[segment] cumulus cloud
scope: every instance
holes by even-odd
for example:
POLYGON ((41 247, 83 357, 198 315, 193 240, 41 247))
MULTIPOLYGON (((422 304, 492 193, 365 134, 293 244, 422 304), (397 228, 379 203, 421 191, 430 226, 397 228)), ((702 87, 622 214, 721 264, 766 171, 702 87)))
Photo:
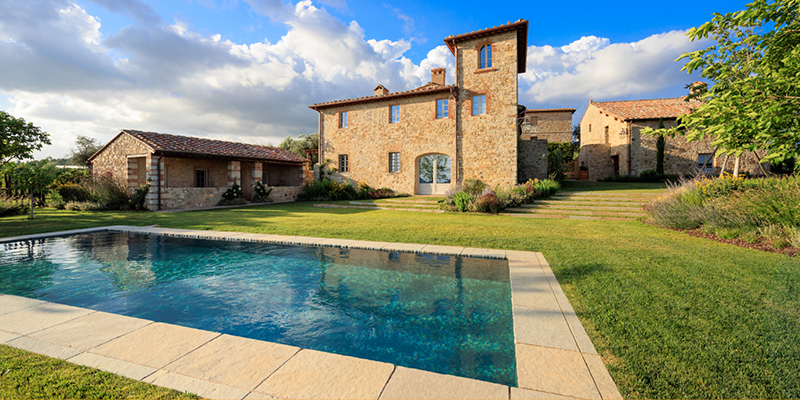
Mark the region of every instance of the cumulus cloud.
POLYGON ((701 42, 690 42, 682 30, 653 35, 634 43, 610 43, 609 39, 591 36, 582 38, 563 47, 540 46, 529 46, 527 72, 521 76, 521 91, 524 97, 536 103, 586 103, 590 98, 601 100, 623 97, 634 97, 670 88, 682 88, 690 77, 680 70, 680 64, 673 61, 683 53, 707 46, 701 42))
POLYGON ((166 23, 149 7, 135 0, 96 1, 109 10, 127 15, 137 22, 114 33, 102 34, 100 21, 75 4, 65 0, 29 0, 20 2, 14 13, 0 15, 0 56, 4 61, 4 73, 0 75, 0 89, 12 107, 6 111, 35 123, 50 133, 53 144, 43 155, 59 157, 67 153, 77 135, 89 135, 108 142, 122 128, 138 129, 260 143, 279 143, 284 137, 317 131, 316 114, 307 107, 312 103, 368 95, 378 82, 394 91, 407 90, 428 82, 430 68, 452 66, 444 46, 431 51, 427 59, 416 65, 402 55, 412 46, 406 39, 366 38, 365 32, 356 21, 345 23, 307 0, 292 4, 269 0, 247 0, 256 12, 268 13, 286 26, 287 32, 277 42, 235 43, 216 35, 202 35, 181 19, 166 23))

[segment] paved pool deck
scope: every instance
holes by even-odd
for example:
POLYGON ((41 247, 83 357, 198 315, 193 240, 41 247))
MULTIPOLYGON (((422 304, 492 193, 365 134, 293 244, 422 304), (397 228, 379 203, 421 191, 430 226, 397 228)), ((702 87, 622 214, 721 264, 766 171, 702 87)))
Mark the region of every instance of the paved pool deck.
POLYGON ((117 231, 196 238, 295 244, 505 259, 509 262, 513 309, 518 386, 514 387, 398 366, 390 364, 211 332, 10 295, 0 295, 0 343, 177 390, 190 392, 206 398, 244 399, 299 398, 397 399, 402 398, 565 399, 571 398, 618 399, 621 395, 541 253, 458 247, 227 232, 186 230, 155 227, 111 226, 0 239, 0 243, 102 231, 117 231))

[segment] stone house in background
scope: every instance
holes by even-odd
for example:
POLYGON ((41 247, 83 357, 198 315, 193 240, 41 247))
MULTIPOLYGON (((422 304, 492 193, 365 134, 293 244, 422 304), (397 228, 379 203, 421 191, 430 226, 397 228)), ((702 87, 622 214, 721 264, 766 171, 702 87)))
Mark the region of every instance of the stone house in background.
MULTIPOLYGON (((581 165, 588 167, 589 179, 595 180, 614 175, 638 175, 647 170, 656 170, 656 137, 641 134, 644 128, 657 129, 661 118, 667 128, 677 126, 677 116, 690 112, 701 103, 694 100, 687 102, 685 97, 674 98, 622 101, 590 102, 580 124, 581 132, 581 146, 579 160, 581 165)), ((675 175, 692 175, 708 160, 704 173, 719 173, 723 163, 721 159, 714 156, 714 147, 710 145, 711 139, 707 137, 700 141, 687 142, 684 136, 666 137, 664 164, 664 173, 675 175)), ((761 174, 759 165, 753 157, 745 157, 740 168, 753 174, 761 174)))
POLYGON ((528 21, 520 19, 514 23, 445 38, 444 41, 455 58, 455 85, 447 85, 445 68, 431 70, 431 82, 416 89, 391 93, 383 85, 376 85, 373 96, 314 104, 309 107, 319 112, 319 160, 329 160, 337 170, 334 178, 353 182, 364 182, 374 187, 388 187, 397 191, 415 194, 441 194, 469 179, 479 179, 492 186, 513 184, 528 178, 527 173, 518 174, 519 136, 518 74, 526 72, 528 21))
POLYGON ((563 108, 559 109, 531 109, 525 110, 520 124, 518 151, 518 168, 521 182, 530 178, 537 178, 542 179, 548 176, 547 148, 549 143, 573 143, 572 133, 573 129, 572 122, 572 116, 576 110, 571 108, 563 108))
POLYGON ((309 161, 281 148, 133 130, 122 130, 118 135, 89 158, 94 176, 108 175, 131 190, 147 183, 151 186, 145 206, 151 210, 195 208, 213 206, 220 201, 222 193, 236 182, 242 187, 246 200, 252 200, 252 187, 257 181, 273 188, 270 197, 275 201, 295 200, 305 181, 309 161))

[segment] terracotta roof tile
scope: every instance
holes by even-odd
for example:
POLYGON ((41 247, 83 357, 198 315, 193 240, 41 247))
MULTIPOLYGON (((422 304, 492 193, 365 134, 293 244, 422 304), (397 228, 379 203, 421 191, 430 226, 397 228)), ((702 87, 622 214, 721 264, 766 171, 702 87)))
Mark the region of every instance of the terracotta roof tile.
POLYGON ((440 85, 436 83, 430 82, 422 86, 408 91, 395 92, 380 96, 369 96, 351 99, 339 100, 314 104, 308 107, 314 110, 318 109, 351 104, 365 103, 385 100, 395 98, 434 93, 442 91, 448 91, 456 86, 451 85, 440 85))
POLYGON ((682 114, 687 114, 702 103, 694 100, 687 102, 685 97, 679 97, 677 98, 651 99, 644 100, 593 102, 592 104, 601 109, 622 118, 624 120, 636 120, 666 118, 675 118, 682 114))
POLYGON ((250 144, 168 134, 130 130, 122 130, 122 131, 145 143, 155 151, 159 152, 217 156, 276 161, 299 162, 306 162, 306 159, 288 151, 280 148, 250 144))
POLYGON ((571 112, 573 113, 577 110, 570 108, 555 108, 553 109, 526 109, 525 113, 532 113, 537 112, 535 113, 550 112, 571 112))

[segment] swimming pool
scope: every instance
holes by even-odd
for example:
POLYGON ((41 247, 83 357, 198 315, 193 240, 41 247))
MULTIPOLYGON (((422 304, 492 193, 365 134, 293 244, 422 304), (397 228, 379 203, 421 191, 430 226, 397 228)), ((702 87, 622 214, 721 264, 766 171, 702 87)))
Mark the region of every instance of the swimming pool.
POLYGON ((98 310, 379 361, 515 386, 517 378, 508 261, 424 254, 321 247, 303 247, 256 243, 194 239, 112 232, 103 232, 2 244, 0 255, 0 292, 13 294, 98 310))

